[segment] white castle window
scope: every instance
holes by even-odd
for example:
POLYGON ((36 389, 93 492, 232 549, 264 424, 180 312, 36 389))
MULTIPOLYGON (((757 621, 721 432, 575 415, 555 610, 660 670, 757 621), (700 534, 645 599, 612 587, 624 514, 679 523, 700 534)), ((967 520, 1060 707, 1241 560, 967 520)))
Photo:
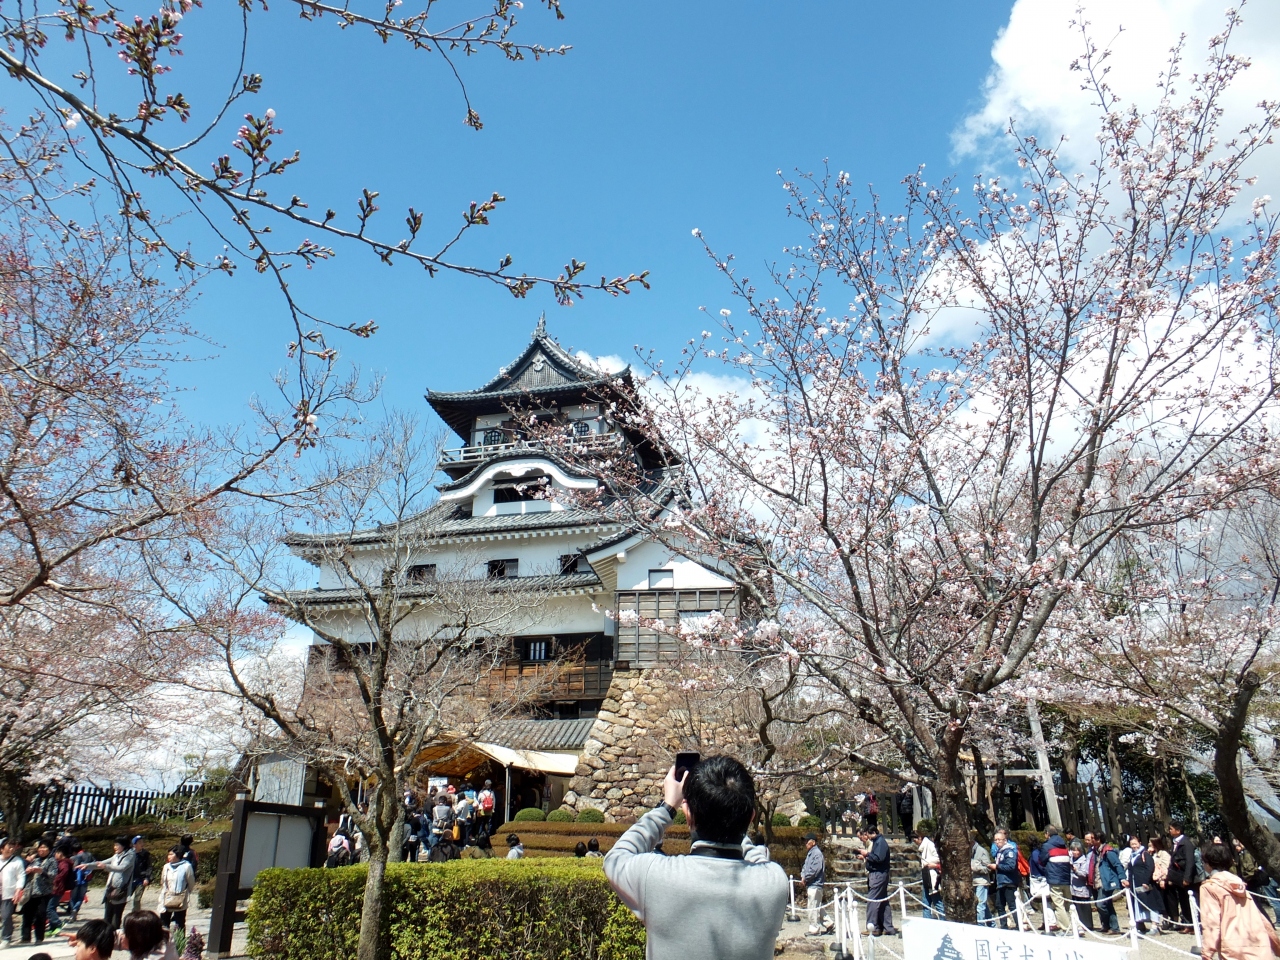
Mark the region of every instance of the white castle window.
POLYGON ((672 569, 649 569, 649 589, 674 589, 674 573, 672 569))

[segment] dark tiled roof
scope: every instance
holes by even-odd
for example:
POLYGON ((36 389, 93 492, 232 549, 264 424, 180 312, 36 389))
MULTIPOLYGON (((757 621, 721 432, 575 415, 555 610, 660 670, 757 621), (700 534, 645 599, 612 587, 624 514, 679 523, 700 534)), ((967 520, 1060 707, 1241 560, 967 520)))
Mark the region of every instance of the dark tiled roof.
MULTIPOLYGON (((404 525, 401 538, 422 540, 460 538, 498 533, 587 527, 602 533, 611 533, 620 525, 593 511, 577 508, 532 513, 474 517, 469 514, 464 505, 456 503, 438 503, 404 525)), ((384 541, 396 532, 392 526, 381 526, 344 534, 319 534, 293 533, 286 538, 286 543, 292 546, 321 548, 330 543, 336 546, 374 544, 384 541)))
POLYGON ((501 370, 498 376, 476 390, 447 392, 427 390, 426 399, 446 423, 465 439, 469 437, 471 419, 478 403, 493 412, 501 411, 522 398, 568 399, 567 394, 581 394, 593 389, 603 388, 617 379, 630 379, 630 366, 613 375, 583 364, 566 351, 546 333, 544 321, 540 320, 532 339, 521 354, 501 370))
MULTIPOLYGON (((594 572, 567 574, 551 574, 509 578, 481 579, 459 582, 463 584, 488 585, 492 590, 529 591, 546 590, 553 593, 562 592, 583 593, 602 586, 601 582, 594 572)), ((287 591, 285 595, 292 602, 315 606, 356 602, 363 602, 363 593, 353 588, 314 588, 306 590, 287 591)), ((432 596, 436 591, 436 584, 428 582, 401 585, 398 599, 405 601, 432 596)))
POLYGON ((580 750, 587 740, 594 720, 586 718, 569 720, 512 720, 502 721, 489 727, 481 740, 518 750, 580 750))

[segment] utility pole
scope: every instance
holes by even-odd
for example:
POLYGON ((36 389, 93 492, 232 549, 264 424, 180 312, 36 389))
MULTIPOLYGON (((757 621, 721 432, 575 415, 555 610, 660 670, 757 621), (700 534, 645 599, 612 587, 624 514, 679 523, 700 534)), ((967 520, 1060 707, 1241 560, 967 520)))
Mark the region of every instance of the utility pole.
POLYGON ((1040 719, 1037 702, 1033 700, 1027 700, 1027 712, 1034 745, 1036 750, 1038 770, 1042 785, 1048 814, 1051 822, 1062 829, 1062 822, 1056 794, 1056 790, 1040 719))

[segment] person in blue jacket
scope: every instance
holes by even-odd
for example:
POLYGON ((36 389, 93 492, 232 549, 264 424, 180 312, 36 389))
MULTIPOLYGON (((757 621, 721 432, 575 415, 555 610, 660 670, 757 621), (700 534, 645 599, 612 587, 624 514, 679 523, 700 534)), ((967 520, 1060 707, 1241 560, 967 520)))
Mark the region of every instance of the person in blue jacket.
POLYGON ((1010 840, 1006 829, 999 829, 995 835, 993 862, 991 867, 995 874, 995 900, 993 912, 999 919, 1001 926, 1006 929, 1017 929, 1016 894, 1021 882, 1021 876, 1018 869, 1018 849, 1016 843, 1010 840))
POLYGON ((1073 929, 1068 905, 1072 902, 1070 886, 1072 874, 1070 854, 1066 843, 1056 826, 1050 825, 1046 830, 1046 840, 1041 848, 1041 857, 1046 882, 1050 889, 1053 908, 1060 930, 1065 932, 1073 929))
POLYGON ((1090 851, 1090 875, 1097 903, 1100 925, 1103 933, 1120 935, 1121 931, 1114 900, 1109 899, 1121 890, 1125 872, 1121 865, 1118 852, 1107 840, 1106 834, 1101 831, 1086 833, 1085 841, 1090 851))

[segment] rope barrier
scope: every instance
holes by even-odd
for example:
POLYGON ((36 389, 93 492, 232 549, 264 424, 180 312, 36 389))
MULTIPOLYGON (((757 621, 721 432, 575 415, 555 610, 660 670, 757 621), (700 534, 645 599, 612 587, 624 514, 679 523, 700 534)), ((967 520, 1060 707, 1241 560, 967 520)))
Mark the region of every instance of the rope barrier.
POLYGON ((1139 938, 1169 951, 1201 960, 1201 953, 1193 953, 1177 948, 1158 939, 1149 936, 1145 934, 1139 933, 1139 938))

